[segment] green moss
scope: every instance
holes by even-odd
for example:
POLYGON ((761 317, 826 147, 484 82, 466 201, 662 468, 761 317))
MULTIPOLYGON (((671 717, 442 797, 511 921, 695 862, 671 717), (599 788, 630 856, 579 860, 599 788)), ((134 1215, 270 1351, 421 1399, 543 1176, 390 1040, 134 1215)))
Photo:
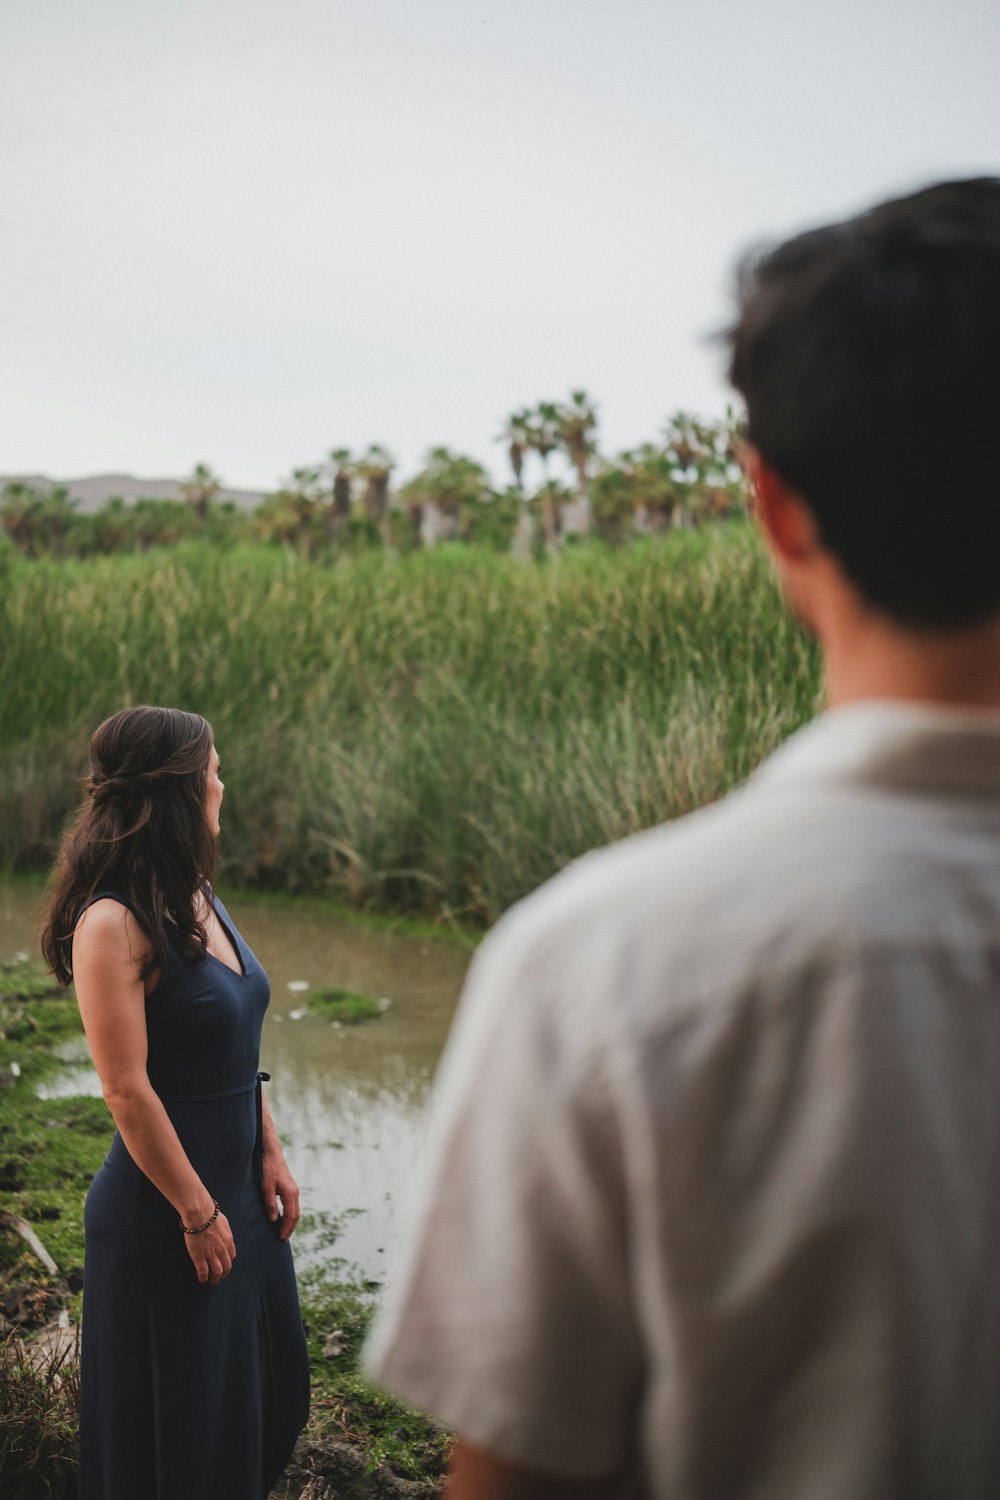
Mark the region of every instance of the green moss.
POLYGON ((310 1012, 326 1019, 335 1020, 342 1024, 353 1025, 369 1020, 378 1019, 386 1008, 385 1004, 368 996, 339 987, 325 987, 312 990, 306 999, 310 1012))
MULTIPOLYGON (((0 1073, 21 1070, 16 1089, 21 1090, 60 1066, 63 1060, 57 1049, 60 1043, 83 1033, 74 996, 60 987, 35 964, 19 960, 0 964, 0 1073)), ((3 1107, 4 1091, 0 1095, 0 1112, 3 1107)))
POLYGON ((5 1003, 15 1004, 30 1000, 64 997, 66 993, 51 976, 29 961, 20 958, 0 963, 0 995, 5 1003))
MULTIPOLYGON (((103 1100, 90 1098, 39 1099, 33 1086, 61 1066, 60 1045, 83 1034, 75 1001, 35 964, 16 960, 0 965, 0 1070, 9 1081, 0 1090, 0 1207, 28 1221, 49 1251, 78 1303, 83 1261, 83 1203, 90 1182, 108 1149, 114 1126, 103 1100)), ((0 1280, 43 1279, 37 1262, 22 1240, 6 1232, 0 1236, 0 1280)))
POLYGON ((312 1402, 308 1436, 350 1442, 364 1451, 371 1470, 388 1461, 400 1476, 413 1479, 437 1478, 443 1474, 448 1460, 449 1438, 438 1426, 369 1383, 359 1370, 359 1354, 376 1306, 370 1286, 359 1280, 330 1285, 320 1272, 316 1280, 308 1273, 300 1278, 312 1377, 312 1402))
MULTIPOLYGON (((32 1094, 23 1077, 17 1085, 0 1093, 0 1207, 28 1221, 54 1259, 74 1298, 70 1305, 71 1317, 78 1317, 84 1250, 83 1208, 89 1184, 105 1156, 113 1133, 113 1122, 102 1099, 79 1098, 40 1100, 32 1094)), ((0 1235, 0 1281, 42 1278, 41 1268, 22 1240, 5 1232, 0 1235)))

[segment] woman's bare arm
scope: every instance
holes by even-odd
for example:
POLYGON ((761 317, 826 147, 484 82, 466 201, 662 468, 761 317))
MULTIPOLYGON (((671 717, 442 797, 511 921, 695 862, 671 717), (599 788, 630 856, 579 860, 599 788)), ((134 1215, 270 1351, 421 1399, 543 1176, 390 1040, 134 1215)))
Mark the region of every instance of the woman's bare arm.
MULTIPOLYGON (((194 1227, 207 1221, 213 1213, 213 1196, 191 1165, 168 1115, 147 1076, 147 1040, 141 967, 149 947, 133 914, 114 900, 100 900, 86 910, 76 928, 73 944, 73 977, 82 1020, 105 1099, 132 1159, 175 1208, 186 1226, 194 1227)), ((228 1273, 236 1253, 228 1221, 221 1210, 210 1230, 183 1237, 199 1281, 215 1285, 228 1273)))

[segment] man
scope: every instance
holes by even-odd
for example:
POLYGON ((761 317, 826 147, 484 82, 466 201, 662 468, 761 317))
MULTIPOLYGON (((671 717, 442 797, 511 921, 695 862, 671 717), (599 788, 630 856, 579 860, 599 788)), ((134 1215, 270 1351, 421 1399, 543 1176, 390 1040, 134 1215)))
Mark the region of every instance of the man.
POLYGON ((633 1480, 645 1495, 691 1500, 996 1497, 1000 1490, 1000 355, 1000 179, 942 184, 793 240, 744 269, 730 371, 746 402, 754 506, 790 606, 821 641, 828 669, 828 709, 722 803, 583 859, 501 921, 476 958, 440 1078, 427 1170, 407 1258, 368 1352, 374 1375, 458 1432, 451 1500, 617 1495, 633 1480))

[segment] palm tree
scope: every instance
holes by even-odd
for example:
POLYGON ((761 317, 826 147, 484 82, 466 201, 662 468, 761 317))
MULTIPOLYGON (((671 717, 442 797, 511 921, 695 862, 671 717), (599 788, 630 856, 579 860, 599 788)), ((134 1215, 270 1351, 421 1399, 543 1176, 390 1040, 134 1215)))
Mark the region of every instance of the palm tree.
POLYGON ((322 483, 322 470, 320 465, 307 465, 293 469, 290 482, 286 482, 286 487, 301 496, 304 501, 314 504, 320 500, 322 483))
POLYGON ((221 481, 208 464, 199 461, 194 467, 189 477, 180 484, 180 496, 194 508, 199 517, 203 520, 207 517, 209 507, 221 490, 221 481))
POLYGON ((336 448, 330 452, 329 461, 333 468, 331 499, 331 503, 327 516, 327 528, 329 536, 339 532, 347 522, 351 512, 353 470, 351 464, 351 454, 348 448, 336 448))
POLYGON ((365 479, 364 504, 370 519, 379 526, 385 515, 388 503, 389 480, 395 461, 384 446, 371 442, 366 452, 358 462, 356 467, 357 473, 365 479))
POLYGON ((508 454, 518 492, 523 492, 522 476, 525 454, 531 446, 532 420, 530 409, 526 408, 510 414, 497 440, 505 442, 508 446, 508 454))
POLYGON ((556 549, 562 541, 563 511, 564 505, 573 499, 572 491, 556 479, 547 479, 533 498, 532 505, 540 515, 542 530, 546 546, 550 551, 556 549))
POLYGON ((624 453, 614 462, 605 464, 591 481, 589 494, 593 515, 598 532, 606 541, 614 545, 622 545, 635 519, 636 509, 636 493, 631 454, 624 453))
POLYGON ((746 490, 737 455, 738 431, 735 417, 730 407, 723 421, 704 421, 684 412, 675 413, 664 426, 664 451, 682 494, 684 508, 691 520, 697 522, 731 515, 746 503, 746 490))
POLYGON ((91 535, 90 540, 94 551, 103 554, 112 554, 123 550, 131 540, 137 550, 148 551, 148 544, 140 526, 142 515, 140 508, 144 502, 140 500, 130 509, 121 496, 111 496, 100 509, 93 513, 90 519, 91 535))
POLYGON ((37 521, 43 497, 41 493, 22 481, 14 481, 5 486, 0 504, 0 518, 5 532, 18 550, 26 555, 33 555, 37 521))
POLYGON ((295 545, 309 556, 314 550, 317 539, 315 522, 323 497, 323 474, 321 465, 307 465, 296 468, 275 493, 267 497, 254 513, 254 527, 258 534, 267 541, 280 542, 288 546, 295 545))
POLYGON ((426 456, 424 468, 399 491, 411 513, 414 526, 418 529, 426 505, 433 505, 448 522, 448 529, 453 536, 466 533, 470 528, 476 515, 494 499, 485 468, 475 460, 454 452, 442 445, 430 450, 426 456))
POLYGON ((265 541, 283 544, 288 547, 305 544, 305 549, 309 550, 309 524, 311 517, 310 503, 299 489, 288 487, 282 487, 263 501, 255 511, 253 520, 254 530, 265 541))
POLYGON ((73 524, 76 506, 64 487, 56 486, 48 490, 36 489, 20 480, 5 486, 0 504, 0 524, 20 552, 27 556, 55 555, 73 524))
POLYGON ((465 540, 474 545, 487 547, 494 551, 510 553, 525 512, 524 494, 514 485, 510 485, 502 491, 485 494, 466 508, 463 519, 465 540))
MULTIPOLYGON (((427 495, 420 475, 416 475, 398 490, 398 497, 405 508, 408 531, 407 546, 420 547, 423 539, 423 525, 427 495)), ((396 545, 401 545, 400 539, 396 538, 396 545)))
POLYGON ((409 509, 414 535, 419 535, 425 507, 432 505, 445 520, 447 533, 453 537, 464 537, 482 531, 492 534, 507 525, 509 504, 498 505, 486 471, 480 463, 446 447, 437 447, 426 454, 423 468, 400 489, 399 496, 409 509))
POLYGON ((582 499, 587 494, 587 467, 590 457, 597 450, 592 436, 597 427, 596 408, 584 390, 575 390, 571 392, 569 405, 558 407, 558 438, 577 474, 579 493, 582 499))
POLYGON ((537 453, 542 463, 544 481, 548 480, 548 457, 559 446, 560 410, 556 403, 543 401, 538 403, 534 410, 527 413, 528 448, 537 453))
POLYGON ((681 515, 685 497, 685 491, 674 475, 670 457, 654 444, 646 442, 636 450, 621 455, 621 460, 627 467, 630 477, 634 507, 643 515, 650 530, 655 531, 665 530, 676 523, 681 515))

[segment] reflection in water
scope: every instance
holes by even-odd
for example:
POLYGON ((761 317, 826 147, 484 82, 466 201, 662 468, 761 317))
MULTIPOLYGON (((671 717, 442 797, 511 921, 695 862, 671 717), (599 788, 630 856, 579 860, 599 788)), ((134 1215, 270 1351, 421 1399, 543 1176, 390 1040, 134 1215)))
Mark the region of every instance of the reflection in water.
MULTIPOLYGON (((361 1266, 368 1276, 379 1281, 397 1243, 397 1210, 412 1177, 424 1138, 423 1108, 468 961, 468 953, 445 943, 423 942, 401 934, 351 925, 309 906, 273 906, 235 899, 227 904, 237 925, 271 977, 272 997, 262 1039, 261 1067, 273 1075, 267 1093, 292 1168, 301 1186, 305 1213, 346 1216, 333 1253, 361 1266), (292 1020, 291 1011, 308 1010, 309 988, 337 985, 392 1002, 381 1020, 358 1026, 337 1026, 307 1015, 292 1020)), ((0 960, 33 947, 40 888, 0 883, 0 960)), ((49 1094, 100 1092, 95 1073, 74 1052, 66 1053, 67 1069, 48 1084, 49 1094)), ((300 1261, 309 1257, 308 1237, 297 1249, 300 1261)))
POLYGON ((50 1098, 82 1096, 101 1097, 102 1090, 99 1079, 90 1060, 90 1054, 85 1037, 81 1035, 67 1039, 55 1048, 55 1053, 66 1066, 36 1086, 35 1093, 41 1098, 50 1098))

